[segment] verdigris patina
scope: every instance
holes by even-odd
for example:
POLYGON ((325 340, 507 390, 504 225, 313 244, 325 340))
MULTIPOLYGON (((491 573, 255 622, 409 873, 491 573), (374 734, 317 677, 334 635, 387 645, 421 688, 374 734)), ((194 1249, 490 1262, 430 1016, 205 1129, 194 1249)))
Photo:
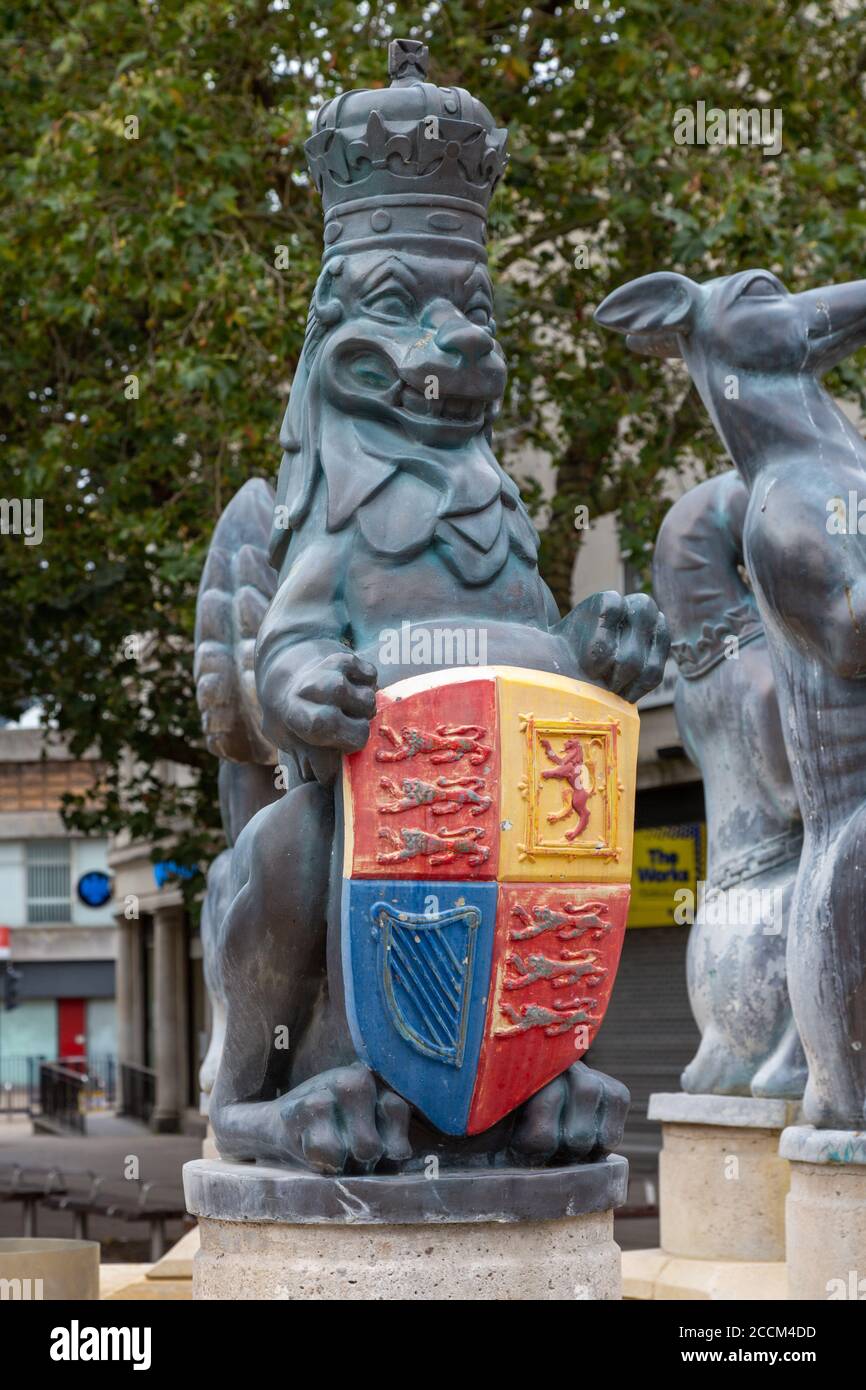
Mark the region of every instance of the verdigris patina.
POLYGON ((195 647, 196 690, 207 748, 220 759, 219 786, 221 820, 227 846, 210 864, 200 926, 205 979, 211 1007, 211 1034, 199 1076, 203 1109, 207 1109, 221 1054, 225 1031, 226 1003, 219 948, 220 925, 231 901, 231 865, 233 848, 241 831, 263 806, 273 803, 282 793, 279 778, 274 775, 276 752, 261 733, 261 712, 255 687, 254 654, 256 633, 276 589, 276 576, 268 561, 267 550, 273 519, 274 493, 263 479, 249 479, 231 500, 216 526, 202 574, 196 608, 195 647))
MULTIPOLYGON (((667 653, 666 627, 650 597, 598 594, 562 619, 536 565, 537 537, 517 490, 490 449, 507 373, 496 335, 485 247, 487 205, 505 166, 505 134, 467 91, 429 84, 422 44, 392 43, 390 88, 347 93, 320 110, 306 154, 325 207, 324 256, 284 425, 271 550, 279 587, 259 630, 254 671, 265 738, 279 750, 285 793, 248 823, 232 851, 230 905, 218 925, 219 969, 227 1001, 226 1038, 209 1111, 221 1154, 336 1175, 385 1175, 435 1164, 480 1171, 500 1164, 559 1165, 601 1158, 620 1138, 628 1101, 624 1087, 578 1062, 596 1029, 615 973, 627 909, 637 723, 631 704, 659 682, 667 653)), ((593 1188, 593 1210, 613 1205, 623 1181, 620 1170, 593 1188)), ((205 1177, 187 1171, 193 1209, 206 1210, 205 1177)), ((412 1200, 448 1209, 446 1189, 412 1200)))
POLYGON ((866 802, 864 796, 866 709, 866 537, 860 523, 860 501, 866 492, 866 447, 858 432, 821 384, 823 374, 866 343, 866 280, 792 294, 770 270, 753 269, 700 284, 672 271, 647 275, 614 291, 596 311, 599 323, 627 335, 634 349, 684 360, 715 426, 750 494, 743 530, 746 561, 771 652, 787 750, 804 824, 804 841, 791 910, 788 953, 788 988, 810 1071, 804 1097, 804 1118, 819 1128, 860 1131, 866 1098, 866 931, 863 908, 866 891, 866 802))
POLYGON ((654 594, 671 627, 672 652, 679 666, 674 708, 684 746, 703 777, 707 826, 707 879, 699 896, 689 938, 687 961, 689 998, 702 1038, 698 1053, 682 1074, 682 1088, 691 1093, 782 1098, 801 1097, 806 1077, 805 1061, 791 1013, 786 974, 787 923, 802 842, 802 825, 785 748, 767 642, 744 566, 743 531, 749 493, 734 471, 696 485, 675 502, 663 521, 655 548, 653 570, 654 594))

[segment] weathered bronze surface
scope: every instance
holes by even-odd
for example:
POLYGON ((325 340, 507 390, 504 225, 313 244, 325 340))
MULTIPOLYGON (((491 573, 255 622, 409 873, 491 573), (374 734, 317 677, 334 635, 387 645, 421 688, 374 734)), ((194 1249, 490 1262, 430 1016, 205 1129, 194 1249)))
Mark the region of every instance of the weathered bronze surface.
POLYGON ((802 825, 785 748, 767 642, 744 567, 743 527, 748 501, 748 491, 733 471, 695 485, 676 502, 665 517, 655 547, 653 574, 655 595, 669 623, 679 673, 675 693, 675 712, 683 743, 703 778, 708 838, 706 882, 698 896, 687 956, 689 997, 702 1037, 699 1051, 682 1075, 682 1087, 691 1093, 788 1098, 801 1097, 805 1081, 805 1061, 792 1019, 786 976, 787 925, 802 843, 802 825))
POLYGON ((753 269, 700 284, 669 271, 645 276, 612 292, 596 312, 600 324, 625 334, 634 350, 683 359, 750 496, 743 527, 745 557, 771 654, 788 756, 804 824, 804 841, 791 909, 788 952, 788 990, 810 1070, 804 1098, 805 1120, 821 1128, 862 1128, 866 1095, 866 933, 863 909, 866 889, 866 521, 861 529, 861 501, 866 493, 866 444, 821 383, 822 375, 866 343, 866 280, 792 294, 770 270, 753 269))
MULTIPOLYGON (((507 374, 496 335, 485 246, 487 206, 505 165, 505 134, 470 93, 427 82, 425 48, 409 40, 391 45, 391 87, 349 93, 321 108, 307 148, 310 168, 325 205, 325 251, 281 436, 283 449, 270 551, 278 588, 258 633, 254 671, 265 739, 278 749, 286 791, 249 821, 232 849, 227 909, 216 926, 218 970, 227 1003, 225 1042, 209 1110, 222 1155, 291 1164, 330 1174, 421 1168, 431 1156, 451 1167, 578 1162, 608 1151, 621 1136, 628 1096, 621 1085, 576 1061, 494 1126, 470 1137, 439 1132, 360 1060, 348 1026, 340 938, 344 804, 335 780, 343 758, 365 747, 379 688, 436 670, 435 633, 454 633, 491 668, 517 668, 586 683, 632 702, 659 683, 668 647, 666 627, 650 597, 598 594, 562 619, 536 565, 537 536, 515 485, 498 464, 490 444, 507 374)), ((443 739, 453 721, 439 717, 443 739)))

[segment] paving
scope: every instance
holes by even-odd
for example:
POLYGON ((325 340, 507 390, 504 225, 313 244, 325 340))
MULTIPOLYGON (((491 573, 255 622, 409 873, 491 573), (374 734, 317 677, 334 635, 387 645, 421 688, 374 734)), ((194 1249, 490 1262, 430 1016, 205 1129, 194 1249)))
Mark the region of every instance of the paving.
MULTIPOLYGON (((183 1205, 181 1170, 184 1162, 201 1156, 201 1138, 183 1135, 153 1135, 143 1126, 108 1115, 87 1117, 91 1133, 84 1136, 33 1134, 30 1121, 19 1117, 0 1119, 0 1168, 16 1163, 72 1171, 89 1170, 105 1179, 115 1194, 130 1171, 143 1180, 156 1182, 160 1199, 167 1196, 183 1205)), ((96 1215, 89 1222, 88 1237, 101 1242, 103 1262, 149 1262, 150 1256, 148 1223, 131 1223, 96 1215)), ((68 1213, 39 1207, 37 1235, 70 1238, 73 1233, 73 1216, 68 1213)), ((23 1232, 23 1212, 20 1203, 0 1201, 0 1236, 20 1236, 23 1232)), ((167 1222, 167 1239, 169 1246, 180 1238, 188 1227, 182 1220, 167 1222)))
MULTIPOLYGON (((13 1163, 93 1171, 115 1185, 122 1179, 131 1158, 137 1159, 140 1177, 158 1184, 160 1195, 173 1193, 182 1203, 181 1168, 186 1161, 201 1157, 201 1138, 183 1135, 154 1135, 137 1123, 106 1114, 88 1116, 89 1134, 81 1136, 34 1135, 28 1119, 0 1117, 0 1168, 13 1163)), ((104 1298, 189 1298, 189 1283, 163 1279, 157 1289, 145 1273, 151 1268, 147 1223, 132 1225, 100 1216, 91 1218, 88 1235, 102 1244, 104 1298), (128 1269, 113 1276, 105 1273, 106 1267, 126 1262, 128 1269), (129 1284, 125 1292, 119 1292, 122 1284, 129 1284)), ((615 1218, 615 1237, 623 1250, 651 1249, 659 1245, 657 1215, 640 1215, 615 1218)), ((73 1235, 73 1220, 70 1214, 40 1208, 38 1215, 38 1236, 69 1237, 73 1235)), ((17 1236, 23 1233, 21 1204, 0 1202, 0 1236, 17 1236)), ((656 1194, 634 1177, 629 1188, 629 1207, 636 1211, 656 1194)), ((188 1227, 179 1220, 167 1224, 167 1240, 169 1248, 183 1236, 188 1227)))

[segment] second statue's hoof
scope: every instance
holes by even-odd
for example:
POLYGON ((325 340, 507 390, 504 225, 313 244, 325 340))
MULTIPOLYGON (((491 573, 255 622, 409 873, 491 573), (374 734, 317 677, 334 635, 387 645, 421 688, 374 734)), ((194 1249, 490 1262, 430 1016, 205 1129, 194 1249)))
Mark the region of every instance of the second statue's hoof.
POLYGON ((736 1056, 730 1044, 719 1036, 711 1026, 704 1034, 697 1054, 681 1074, 680 1083, 684 1091, 690 1094, 709 1095, 748 1095, 755 1063, 736 1056))
POLYGON ((365 1065, 357 1063, 318 1074, 286 1094, 279 1106, 287 1156, 320 1174, 373 1173, 380 1164, 398 1164, 411 1156, 408 1130, 410 1111, 406 1102, 378 1081, 365 1065))

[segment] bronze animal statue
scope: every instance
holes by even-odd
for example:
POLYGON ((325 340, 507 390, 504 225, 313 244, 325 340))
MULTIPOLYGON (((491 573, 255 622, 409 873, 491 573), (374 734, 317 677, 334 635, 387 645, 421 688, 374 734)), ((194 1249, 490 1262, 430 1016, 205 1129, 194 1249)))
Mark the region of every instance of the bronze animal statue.
MULTIPOLYGON (((334 784, 343 757, 365 747, 379 687, 432 668, 385 661, 381 636, 409 621, 413 633, 446 627, 483 634, 489 664, 574 677, 634 701, 660 681, 668 648, 665 623, 649 596, 599 593, 562 618, 537 566, 538 539, 515 484, 500 466, 490 444, 506 381, 505 359, 498 343, 485 245, 487 205, 505 166, 505 134, 469 92, 428 83, 424 46, 401 40, 392 46, 391 87, 348 93, 319 110, 306 154, 325 208, 325 251, 281 436, 283 448, 270 553, 279 585, 258 632, 254 668, 264 735, 278 750, 287 790, 250 820, 231 853, 231 904, 219 924, 219 960, 227 1001, 225 1042, 209 1113, 223 1157, 268 1160, 334 1174, 393 1170, 433 1153, 447 1166, 487 1162, 574 1162, 611 1149, 621 1134, 628 1099, 624 1087, 577 1061, 500 1122, 472 1137, 439 1134, 360 1060, 348 1027, 339 936, 343 808, 334 784)), ((486 756, 476 729, 437 729, 436 761, 476 767, 486 756)), ((527 1014, 513 1009, 513 1029, 569 1030, 597 1001, 577 1000, 527 1014)), ((439 853, 481 852, 478 826, 439 832, 439 853)), ((382 763, 412 758, 414 734, 407 728, 379 751, 382 763)))
POLYGON ((866 492, 866 444, 822 384, 822 375, 866 343, 866 280, 791 293, 773 272, 754 268, 699 284, 671 271, 645 276, 614 291, 597 310, 600 323, 625 334, 634 348, 684 360, 714 424, 750 495, 743 525, 744 553, 772 658, 783 732, 804 826, 804 840, 792 902, 787 954, 789 995, 810 1070, 802 1104, 806 1121, 818 1127, 859 1130, 866 1116, 866 930, 863 911, 866 876, 866 536, 860 526, 859 500, 866 492))
POLYGON ((803 1095, 807 1067, 791 1012, 786 966, 787 937, 792 897, 802 846, 802 824, 785 745, 768 644, 745 569, 742 537, 749 493, 735 472, 730 471, 696 485, 676 501, 664 519, 654 551, 654 593, 668 620, 678 672, 675 694, 676 719, 686 750, 702 774, 707 817, 707 878, 700 894, 688 941, 687 970, 690 1003, 702 1035, 699 1051, 682 1074, 682 1086, 688 1092, 796 1099, 803 1095))

